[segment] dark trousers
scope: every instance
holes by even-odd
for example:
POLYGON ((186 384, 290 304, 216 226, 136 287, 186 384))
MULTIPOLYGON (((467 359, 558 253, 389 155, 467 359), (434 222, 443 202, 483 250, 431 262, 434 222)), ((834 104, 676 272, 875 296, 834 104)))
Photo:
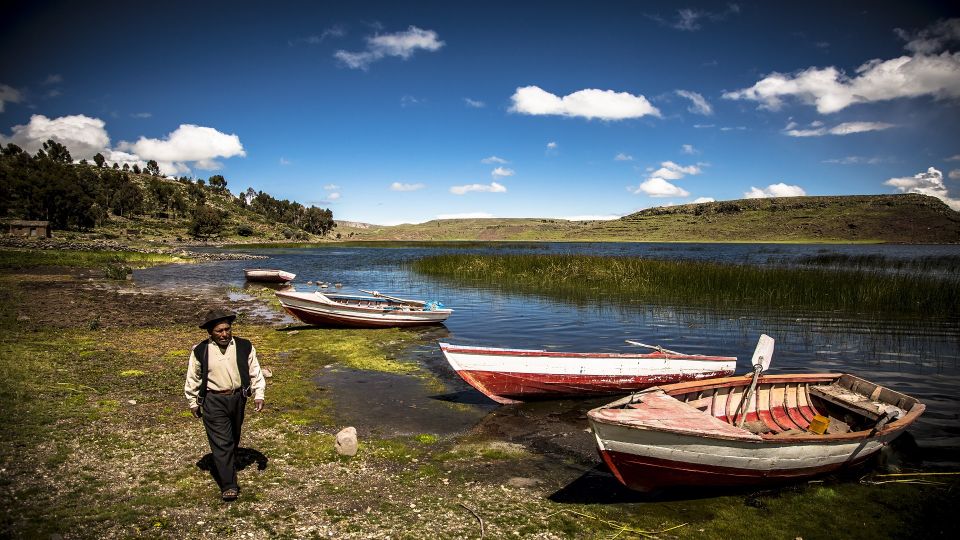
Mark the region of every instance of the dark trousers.
POLYGON ((221 490, 234 489, 239 489, 236 477, 236 451, 239 445, 246 401, 246 397, 241 393, 228 395, 207 393, 203 403, 203 413, 202 417, 212 454, 214 466, 212 470, 221 490))

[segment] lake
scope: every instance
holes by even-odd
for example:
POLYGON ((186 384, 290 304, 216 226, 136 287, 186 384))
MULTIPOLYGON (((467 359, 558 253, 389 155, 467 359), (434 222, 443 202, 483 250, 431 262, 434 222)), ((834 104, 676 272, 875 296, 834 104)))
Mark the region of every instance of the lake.
MULTIPOLYGON (((444 326, 421 331, 423 343, 409 353, 450 388, 451 399, 472 404, 474 414, 444 415, 416 413, 418 388, 407 388, 388 377, 372 377, 366 384, 379 385, 384 417, 405 425, 404 431, 422 432, 465 429, 498 408, 453 375, 435 344, 437 340, 486 346, 583 351, 630 351, 627 338, 687 353, 738 356, 738 372, 746 372, 758 338, 763 332, 777 339, 772 373, 827 371, 849 372, 918 397, 929 408, 911 430, 925 462, 946 466, 960 464, 960 323, 957 319, 889 318, 882 313, 860 314, 787 310, 749 311, 732 307, 721 311, 683 306, 649 305, 639 298, 632 302, 576 305, 529 295, 508 294, 491 288, 452 286, 411 272, 405 264, 423 256, 445 253, 560 253, 698 260, 753 264, 796 264, 801 258, 824 253, 854 256, 881 255, 892 261, 910 261, 929 257, 960 256, 960 246, 941 245, 680 244, 648 243, 516 243, 494 244, 463 243, 436 246, 380 247, 335 244, 314 248, 230 249, 270 257, 262 261, 222 261, 185 265, 167 265, 133 272, 138 287, 225 290, 244 287, 243 267, 281 268, 298 274, 292 285, 299 290, 316 290, 306 282, 342 283, 344 292, 366 289, 403 297, 437 300, 456 310, 444 326), (405 404, 402 411, 395 411, 398 400, 405 404)), ((361 378, 354 372, 325 378, 330 387, 351 387, 361 378)), ((345 422, 369 412, 369 403, 342 404, 345 422)))

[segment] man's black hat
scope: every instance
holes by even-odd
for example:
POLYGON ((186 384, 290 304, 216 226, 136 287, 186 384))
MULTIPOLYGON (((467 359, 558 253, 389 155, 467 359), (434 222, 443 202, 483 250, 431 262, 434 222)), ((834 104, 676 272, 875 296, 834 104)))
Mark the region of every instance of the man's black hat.
POLYGON ((234 313, 222 308, 215 308, 208 311, 204 318, 204 320, 199 326, 200 328, 207 329, 211 328, 221 321, 226 321, 232 324, 236 317, 234 313))

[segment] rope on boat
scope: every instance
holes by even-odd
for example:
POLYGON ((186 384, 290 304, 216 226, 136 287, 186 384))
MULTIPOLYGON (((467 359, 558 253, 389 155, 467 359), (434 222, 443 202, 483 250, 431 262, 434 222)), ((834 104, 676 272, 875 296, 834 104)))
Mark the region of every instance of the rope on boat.
POLYGON ((657 538, 656 535, 671 531, 689 524, 685 523, 657 531, 648 531, 632 528, 625 525, 614 522, 588 514, 572 510, 566 509, 549 514, 544 518, 548 519, 562 513, 568 513, 596 520, 612 528, 617 529, 617 534, 612 538, 616 538, 624 532, 630 532, 648 538, 657 538))

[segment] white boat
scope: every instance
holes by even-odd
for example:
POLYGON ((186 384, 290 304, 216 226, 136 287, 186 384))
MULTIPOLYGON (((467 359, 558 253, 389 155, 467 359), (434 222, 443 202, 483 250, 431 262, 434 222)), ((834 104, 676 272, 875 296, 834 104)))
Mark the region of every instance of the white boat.
POLYGON ((256 268, 252 269, 244 269, 245 276, 248 281, 253 281, 277 283, 285 283, 291 281, 295 278, 296 274, 277 269, 269 269, 256 268))
POLYGON ((366 328, 402 327, 440 324, 452 314, 453 310, 445 308, 438 302, 428 302, 398 298, 381 294, 375 291, 363 291, 369 295, 354 295, 337 293, 277 291, 276 296, 286 311, 305 323, 313 325, 327 325, 366 328))
POLYGON ((620 482, 634 490, 649 491, 676 486, 695 487, 761 486, 811 478, 862 463, 903 432, 926 408, 917 399, 848 374, 760 375, 751 391, 751 375, 683 383, 647 389, 588 412, 588 419, 603 460, 620 482))
POLYGON ((533 399, 546 399, 567 396, 584 397, 628 392, 656 385, 732 375, 736 366, 736 357, 690 355, 655 347, 656 351, 648 354, 636 353, 572 352, 468 346, 439 343, 441 350, 453 369, 468 383, 494 401, 505 405, 533 399))

